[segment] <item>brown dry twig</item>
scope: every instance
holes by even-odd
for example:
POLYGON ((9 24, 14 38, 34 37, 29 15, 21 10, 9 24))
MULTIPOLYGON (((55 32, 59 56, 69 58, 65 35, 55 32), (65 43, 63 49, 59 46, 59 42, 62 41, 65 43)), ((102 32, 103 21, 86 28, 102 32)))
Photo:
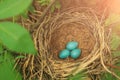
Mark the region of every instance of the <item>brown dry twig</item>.
POLYGON ((50 4, 48 6, 44 11, 40 17, 41 18, 38 18, 37 22, 33 24, 31 28, 33 28, 29 31, 32 33, 37 27, 38 29, 38 27, 43 20, 46 15, 52 6, 57 0, 52 0, 50 4))

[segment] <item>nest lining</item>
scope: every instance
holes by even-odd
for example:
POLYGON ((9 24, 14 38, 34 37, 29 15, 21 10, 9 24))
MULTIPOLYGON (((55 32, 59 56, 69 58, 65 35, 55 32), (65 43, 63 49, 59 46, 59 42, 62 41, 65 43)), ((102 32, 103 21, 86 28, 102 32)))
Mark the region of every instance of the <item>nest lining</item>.
MULTIPOLYGON (((89 55, 89 54, 93 48, 94 46, 95 41, 94 37, 93 37, 91 32, 89 31, 85 25, 81 25, 76 22, 72 22, 74 23, 70 23, 63 25, 52 33, 50 45, 50 50, 52 51, 50 51, 53 55, 53 56, 57 61, 58 59, 61 60, 61 59, 58 58, 59 52, 64 49, 65 49, 66 43, 70 41, 75 41, 79 42, 79 44, 78 49, 79 47, 82 51, 82 53, 79 59, 80 59, 88 55, 89 55)), ((70 60, 68 61, 75 61, 71 59, 71 58, 67 58, 70 60)), ((66 60, 67 62, 67 59, 66 60)))

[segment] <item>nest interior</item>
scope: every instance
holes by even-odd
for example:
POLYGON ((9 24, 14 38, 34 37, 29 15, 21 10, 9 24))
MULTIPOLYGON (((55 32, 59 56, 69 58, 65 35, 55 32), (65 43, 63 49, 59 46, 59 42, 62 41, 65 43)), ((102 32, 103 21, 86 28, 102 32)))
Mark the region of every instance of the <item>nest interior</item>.
MULTIPOLYGON (((53 57, 57 60, 63 60, 58 57, 60 51, 64 49, 65 49, 65 47, 67 43, 67 42, 72 41, 77 41, 79 44, 78 49, 79 47, 82 51, 82 52, 81 56, 76 60, 78 60, 84 57, 89 55, 91 52, 95 44, 95 40, 94 36, 93 36, 91 31, 84 25, 83 25, 73 22, 74 23, 70 23, 62 25, 60 25, 62 26, 58 28, 52 33, 50 45, 50 50, 52 51, 50 51, 53 55, 53 57)), ((65 60, 68 61, 73 61, 70 57, 69 60, 65 60)))

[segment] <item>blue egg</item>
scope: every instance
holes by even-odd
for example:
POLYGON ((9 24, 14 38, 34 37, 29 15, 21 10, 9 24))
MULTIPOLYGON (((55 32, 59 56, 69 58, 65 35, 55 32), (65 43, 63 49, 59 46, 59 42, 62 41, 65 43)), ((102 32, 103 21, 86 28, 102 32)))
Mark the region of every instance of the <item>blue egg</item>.
POLYGON ((70 58, 77 59, 81 54, 81 50, 79 49, 75 49, 73 51, 72 49, 70 56, 72 57, 70 58))
POLYGON ((70 55, 70 51, 66 49, 62 50, 59 54, 59 58, 64 59, 69 57, 70 55))
POLYGON ((70 41, 72 42, 68 42, 66 46, 66 49, 71 50, 72 50, 78 47, 78 42, 74 41, 70 41))

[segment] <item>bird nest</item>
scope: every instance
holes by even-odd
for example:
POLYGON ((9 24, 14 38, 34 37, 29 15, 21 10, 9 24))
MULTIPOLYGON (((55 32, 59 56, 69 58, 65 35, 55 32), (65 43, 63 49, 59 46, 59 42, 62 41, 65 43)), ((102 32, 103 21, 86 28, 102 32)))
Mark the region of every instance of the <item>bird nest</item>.
POLYGON ((42 22, 38 27, 38 29, 34 32, 33 36, 36 47, 38 51, 38 55, 36 56, 30 55, 25 59, 23 67, 23 73, 24 79, 28 79, 28 78, 32 80, 34 79, 45 80, 62 80, 67 78, 68 76, 77 74, 78 73, 84 70, 89 74, 92 75, 98 75, 102 72, 107 71, 110 73, 115 74, 111 72, 106 65, 107 64, 111 64, 112 60, 111 53, 109 49, 108 42, 109 38, 105 32, 103 22, 99 21, 98 17, 97 17, 91 9, 85 8, 76 8, 74 9, 69 9, 53 16, 49 15, 46 15, 46 16, 42 22), (69 58, 65 59, 59 59, 59 57, 58 56, 60 51, 65 48, 66 43, 70 41, 76 41, 79 43, 79 47, 82 51, 81 56, 77 59, 73 59, 69 58))

